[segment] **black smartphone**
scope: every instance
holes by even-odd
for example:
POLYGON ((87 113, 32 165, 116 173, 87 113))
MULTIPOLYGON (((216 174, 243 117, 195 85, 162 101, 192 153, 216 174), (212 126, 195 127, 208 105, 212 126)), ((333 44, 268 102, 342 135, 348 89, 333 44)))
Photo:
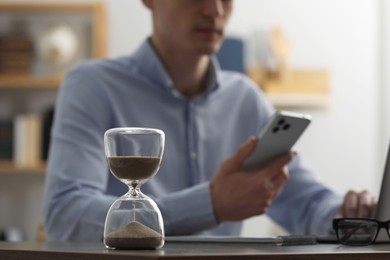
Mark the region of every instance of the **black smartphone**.
POLYGON ((310 123, 311 121, 311 116, 307 114, 285 111, 276 111, 273 116, 257 137, 257 141, 256 148, 244 163, 244 169, 249 170, 253 170, 262 167, 274 159, 290 151, 294 145, 310 123))

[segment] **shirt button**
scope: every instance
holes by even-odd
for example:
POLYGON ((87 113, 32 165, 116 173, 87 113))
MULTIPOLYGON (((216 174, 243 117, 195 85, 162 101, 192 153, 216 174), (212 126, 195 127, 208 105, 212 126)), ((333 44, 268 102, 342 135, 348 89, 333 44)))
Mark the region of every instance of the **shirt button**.
POLYGON ((190 155, 192 160, 195 160, 197 158, 197 154, 193 151, 193 153, 192 151, 190 155))

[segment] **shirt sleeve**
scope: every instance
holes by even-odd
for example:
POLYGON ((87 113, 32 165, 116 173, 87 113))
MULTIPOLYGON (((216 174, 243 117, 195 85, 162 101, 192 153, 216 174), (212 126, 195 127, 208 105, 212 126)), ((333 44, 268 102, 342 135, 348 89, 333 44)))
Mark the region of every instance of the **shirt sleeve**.
POLYGON ((290 178, 281 194, 273 203, 269 209, 268 214, 273 220, 290 233, 295 234, 306 234, 325 235, 330 233, 332 229, 332 220, 336 215, 340 208, 343 198, 318 181, 310 170, 304 166, 301 158, 298 156, 289 164, 289 170, 290 178))
POLYGON ((155 199, 162 213, 164 221, 165 231, 166 235, 190 235, 216 226, 217 224, 214 213, 211 199, 209 182, 205 182, 189 188, 168 195, 160 198, 155 199))
MULTIPOLYGON (((78 68, 71 71, 64 81, 61 87, 55 110, 55 118, 53 124, 52 134, 44 192, 43 212, 48 240, 85 240, 101 240, 103 236, 104 222, 108 209, 116 198, 104 194, 108 183, 108 170, 103 147, 103 137, 110 111, 103 105, 107 102, 102 92, 95 88, 99 86, 90 80, 83 80, 84 75, 89 71, 78 68)), ((93 78, 90 74, 88 78, 93 78)))

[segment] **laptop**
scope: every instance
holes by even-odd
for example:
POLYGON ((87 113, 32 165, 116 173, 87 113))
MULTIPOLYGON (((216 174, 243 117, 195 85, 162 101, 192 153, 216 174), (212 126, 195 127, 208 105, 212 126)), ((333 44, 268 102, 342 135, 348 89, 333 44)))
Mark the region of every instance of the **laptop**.
POLYGON ((381 221, 386 221, 390 219, 390 144, 388 150, 387 155, 386 162, 382 179, 381 187, 379 195, 378 202, 374 218, 375 218, 381 221))
MULTIPOLYGON (((390 220, 390 143, 389 145, 382 179, 377 206, 373 218, 381 221, 385 221, 390 220)), ((376 242, 383 242, 390 243, 390 239, 388 235, 386 230, 382 228, 379 232, 376 242)), ((321 236, 317 238, 318 242, 326 243, 330 243, 337 242, 337 238, 335 234, 328 236, 321 236)))
MULTIPOLYGON (((373 217, 378 220, 383 221, 385 221, 390 220, 390 144, 388 149, 386 161, 383 174, 379 196, 377 206, 375 213, 373 217)), ((377 238, 377 242, 390 242, 390 240, 389 235, 388 235, 386 230, 382 228, 379 233, 377 238)))

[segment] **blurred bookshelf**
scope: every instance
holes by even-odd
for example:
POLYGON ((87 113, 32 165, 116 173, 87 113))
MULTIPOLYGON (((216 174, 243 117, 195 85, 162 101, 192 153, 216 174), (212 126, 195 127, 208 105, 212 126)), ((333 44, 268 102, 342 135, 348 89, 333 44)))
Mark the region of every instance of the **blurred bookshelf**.
POLYGON ((0 119, 0 175, 13 174, 44 174, 46 170, 46 162, 48 147, 48 137, 50 130, 47 124, 47 115, 52 116, 55 99, 47 106, 49 102, 40 102, 48 96, 55 96, 67 71, 81 60, 106 58, 106 34, 106 7, 102 2, 82 3, 51 3, 38 1, 33 3, 0 3, 0 57, 0 95, 12 97, 14 102, 6 101, 10 108, 8 114, 4 114, 0 119))
POLYGON ((44 174, 46 170, 46 162, 40 161, 35 164, 31 165, 19 165, 14 162, 15 161, 9 160, 0 160, 0 173, 1 175, 10 174, 44 174))
POLYGON ((281 109, 324 109, 328 108, 330 101, 329 78, 329 74, 327 70, 319 69, 290 69, 285 72, 272 74, 259 69, 250 69, 247 73, 249 77, 253 79, 262 89, 266 95, 276 108, 281 109))
MULTIPOLYGON (((0 120, 0 173, 43 173, 45 170, 45 163, 48 153, 48 140, 50 129, 47 124, 49 118, 47 113, 43 116, 31 113, 29 114, 19 114, 15 116, 0 120)), ((50 116, 52 116, 52 111, 50 111, 50 116)))
POLYGON ((0 75, 0 89, 11 89, 9 88, 16 89, 57 89, 62 81, 63 76, 57 75, 59 76, 42 76, 20 75, 15 76, 5 75, 0 75))
POLYGON ((289 59, 291 51, 291 41, 284 36, 283 29, 279 26, 272 26, 267 30, 261 30, 256 32, 248 47, 252 52, 250 59, 250 64, 246 70, 246 74, 261 88, 272 103, 278 109, 324 109, 328 108, 330 101, 330 74, 328 70, 324 68, 304 67, 298 67, 292 66, 289 59))

